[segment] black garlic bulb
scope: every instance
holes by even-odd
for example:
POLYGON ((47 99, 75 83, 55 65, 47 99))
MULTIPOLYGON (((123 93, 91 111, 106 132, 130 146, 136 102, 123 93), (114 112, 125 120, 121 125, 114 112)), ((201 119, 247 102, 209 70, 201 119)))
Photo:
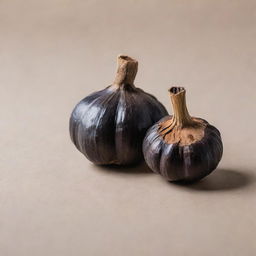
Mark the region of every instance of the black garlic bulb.
POLYGON ((143 144, 143 151, 145 160, 148 165, 154 172, 159 173, 169 181, 174 181, 189 182, 198 180, 210 174, 217 166, 222 157, 223 147, 220 132, 206 121, 200 118, 190 116, 186 107, 185 90, 183 87, 173 87, 169 90, 170 92, 171 100, 174 114, 163 118, 149 129, 145 137, 143 144))
POLYGON ((100 91, 92 93, 79 102, 74 109, 70 118, 70 136, 77 149, 83 153, 89 160, 96 164, 106 165, 110 164, 123 165, 135 164, 143 159, 142 146, 143 139, 149 127, 150 127, 168 113, 163 105, 153 96, 134 86, 134 80, 137 72, 138 64, 136 60, 126 56, 120 55, 118 58, 118 67, 116 77, 113 84, 100 91))

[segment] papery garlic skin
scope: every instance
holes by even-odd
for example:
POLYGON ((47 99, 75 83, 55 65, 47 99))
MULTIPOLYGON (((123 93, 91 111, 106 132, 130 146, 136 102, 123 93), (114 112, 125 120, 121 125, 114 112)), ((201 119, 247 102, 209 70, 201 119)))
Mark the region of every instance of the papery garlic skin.
POLYGON ((179 146, 179 143, 171 144, 165 142, 158 132, 159 124, 165 120, 171 118, 171 115, 162 119, 156 124, 150 128, 145 137, 143 144, 144 157, 147 164, 153 171, 162 175, 169 181, 191 181, 200 179, 206 176, 216 169, 217 166, 222 157, 223 149, 220 132, 213 126, 207 124, 204 137, 199 141, 189 145, 179 146))
POLYGON ((83 153, 89 160, 96 164, 109 165, 107 164, 127 165, 137 163, 143 159, 142 148, 142 142, 148 128, 168 113, 163 105, 153 96, 134 86, 133 83, 137 70, 137 62, 133 59, 127 56, 119 56, 118 61, 118 69, 116 78, 113 85, 109 86, 103 90, 93 93, 85 98, 77 104, 70 117, 70 136, 77 149, 83 153))

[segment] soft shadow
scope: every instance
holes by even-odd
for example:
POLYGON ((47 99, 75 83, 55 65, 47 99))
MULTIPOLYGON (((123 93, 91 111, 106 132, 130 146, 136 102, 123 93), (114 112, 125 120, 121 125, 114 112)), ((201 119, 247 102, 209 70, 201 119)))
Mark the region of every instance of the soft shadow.
POLYGON ((218 169, 213 172, 213 173, 201 180, 195 183, 189 184, 178 184, 183 186, 185 186, 190 189, 201 191, 218 191, 229 190, 240 189, 244 187, 246 187, 253 183, 255 180, 253 176, 252 175, 242 171, 227 169, 218 169))
POLYGON ((147 163, 143 162, 142 163, 135 165, 124 166, 112 165, 99 165, 97 166, 99 170, 115 173, 133 174, 153 174, 153 173, 146 164, 147 163))

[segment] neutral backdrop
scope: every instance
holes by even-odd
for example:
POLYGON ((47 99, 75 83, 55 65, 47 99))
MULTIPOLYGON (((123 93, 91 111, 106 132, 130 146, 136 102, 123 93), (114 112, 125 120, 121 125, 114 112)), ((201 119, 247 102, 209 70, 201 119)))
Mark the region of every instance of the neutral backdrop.
POLYGON ((256 89, 256 1, 194 0, 155 1, 151 0, 102 1, 56 0, 0 0, 0 135, 0 254, 4 256, 63 256, 80 255, 137 256, 174 255, 213 256, 217 255, 234 256, 252 256, 256 254, 256 186, 255 182, 256 168, 255 111, 256 89), (139 60, 139 70, 135 84, 158 98, 171 111, 168 89, 172 84, 185 86, 187 90, 187 103, 191 114, 206 119, 221 131, 224 144, 224 155, 219 167, 213 174, 196 184, 189 186, 179 186, 167 182, 158 175, 151 173, 144 165, 126 169, 111 169, 98 167, 90 163, 71 143, 68 131, 69 116, 76 103, 91 92, 104 88, 113 81, 116 70, 116 56, 121 53, 129 55, 139 60))

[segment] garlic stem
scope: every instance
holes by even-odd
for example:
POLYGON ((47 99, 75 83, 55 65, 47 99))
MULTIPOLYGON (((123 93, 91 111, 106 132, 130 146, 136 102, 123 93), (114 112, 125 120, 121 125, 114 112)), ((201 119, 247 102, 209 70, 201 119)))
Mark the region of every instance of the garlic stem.
POLYGON ((172 127, 176 126, 183 127, 193 125, 194 122, 188 112, 186 105, 186 97, 185 99, 186 90, 182 87, 171 87, 169 91, 170 93, 171 101, 173 109, 172 127))
POLYGON ((113 84, 119 86, 123 84, 128 84, 133 85, 137 72, 138 67, 138 63, 137 60, 125 55, 120 55, 118 56, 117 65, 118 63, 117 73, 114 81, 113 84))

